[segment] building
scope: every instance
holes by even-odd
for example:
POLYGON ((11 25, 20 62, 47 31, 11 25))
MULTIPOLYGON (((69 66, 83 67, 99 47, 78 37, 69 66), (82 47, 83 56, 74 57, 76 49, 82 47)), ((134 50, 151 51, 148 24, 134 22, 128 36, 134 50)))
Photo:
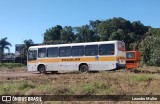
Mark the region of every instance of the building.
MULTIPOLYGON (((27 56, 25 48, 25 44, 16 44, 15 47, 15 62, 22 63, 26 63, 27 57, 27 56)), ((41 45, 43 44, 33 44, 30 46, 34 46, 41 45)))

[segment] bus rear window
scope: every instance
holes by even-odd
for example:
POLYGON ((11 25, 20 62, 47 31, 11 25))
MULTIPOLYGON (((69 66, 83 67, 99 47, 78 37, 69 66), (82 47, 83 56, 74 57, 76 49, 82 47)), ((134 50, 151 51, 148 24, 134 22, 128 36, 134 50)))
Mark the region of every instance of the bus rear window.
POLYGON ((125 44, 122 42, 118 42, 118 50, 121 51, 125 51, 125 44))

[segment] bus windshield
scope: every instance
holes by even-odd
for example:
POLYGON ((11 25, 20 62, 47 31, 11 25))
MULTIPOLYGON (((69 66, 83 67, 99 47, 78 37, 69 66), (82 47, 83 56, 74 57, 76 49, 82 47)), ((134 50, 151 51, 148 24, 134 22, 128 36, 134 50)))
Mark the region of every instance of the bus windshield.
POLYGON ((133 59, 135 56, 134 52, 129 52, 127 53, 126 54, 126 58, 129 59, 133 59))

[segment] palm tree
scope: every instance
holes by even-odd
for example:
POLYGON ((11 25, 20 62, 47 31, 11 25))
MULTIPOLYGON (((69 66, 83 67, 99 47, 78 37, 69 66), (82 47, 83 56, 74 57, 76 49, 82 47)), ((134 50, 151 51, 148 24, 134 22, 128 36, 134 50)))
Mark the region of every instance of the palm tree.
POLYGON ((24 40, 24 49, 22 53, 25 54, 22 56, 26 57, 28 50, 28 48, 34 44, 33 40, 29 39, 30 40, 24 40))
POLYGON ((10 46, 12 46, 11 43, 10 44, 7 40, 7 37, 3 38, 0 40, 0 55, 1 63, 4 56, 4 50, 7 49, 9 53, 10 51, 9 45, 10 46))
POLYGON ((30 39, 28 40, 24 40, 25 50, 27 51, 30 46, 34 44, 34 42, 30 39))

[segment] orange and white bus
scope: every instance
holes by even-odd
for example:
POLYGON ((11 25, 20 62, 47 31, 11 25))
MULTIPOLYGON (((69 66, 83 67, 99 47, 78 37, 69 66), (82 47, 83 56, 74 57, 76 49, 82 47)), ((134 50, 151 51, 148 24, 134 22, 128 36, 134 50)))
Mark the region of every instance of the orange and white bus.
POLYGON ((93 71, 112 70, 116 69, 125 68, 126 61, 125 60, 126 57, 125 46, 124 42, 120 41, 103 41, 101 42, 93 42, 79 43, 63 44, 49 45, 35 46, 31 46, 28 51, 27 66, 27 70, 30 71, 38 71, 41 73, 51 72, 66 71, 78 71, 82 72, 93 71))

